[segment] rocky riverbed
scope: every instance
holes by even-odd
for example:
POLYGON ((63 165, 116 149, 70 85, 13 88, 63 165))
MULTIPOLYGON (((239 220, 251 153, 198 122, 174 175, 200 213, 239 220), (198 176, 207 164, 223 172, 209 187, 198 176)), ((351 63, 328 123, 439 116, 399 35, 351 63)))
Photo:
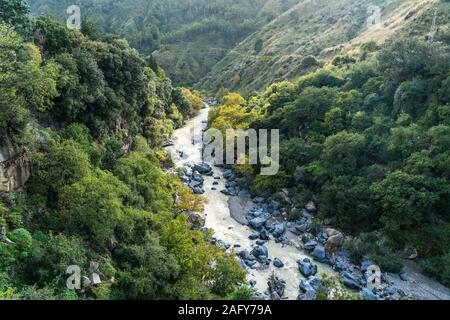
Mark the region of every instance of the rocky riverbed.
POLYGON ((309 300, 314 299, 321 285, 318 275, 327 274, 339 276, 344 285, 353 290, 360 292, 362 298, 369 300, 396 299, 450 299, 450 292, 446 288, 416 272, 411 265, 406 266, 406 272, 402 276, 391 274, 382 274, 382 284, 378 289, 370 290, 366 288, 367 280, 371 275, 367 270, 373 263, 365 260, 361 266, 355 266, 349 262, 348 253, 341 248, 345 236, 337 230, 323 228, 317 232, 311 231, 311 223, 314 218, 315 205, 311 202, 304 208, 302 216, 296 221, 286 221, 282 206, 274 199, 258 197, 251 198, 248 191, 240 189, 235 180, 235 174, 228 168, 216 167, 202 162, 202 128, 207 119, 209 108, 201 109, 199 115, 188 122, 183 128, 176 130, 166 150, 170 152, 177 168, 183 168, 182 179, 195 193, 204 195, 208 200, 203 215, 205 228, 214 230, 213 242, 229 252, 233 249, 243 268, 247 270, 248 283, 258 289, 258 297, 262 299, 298 299, 309 300), (334 247, 333 254, 327 249, 334 247))

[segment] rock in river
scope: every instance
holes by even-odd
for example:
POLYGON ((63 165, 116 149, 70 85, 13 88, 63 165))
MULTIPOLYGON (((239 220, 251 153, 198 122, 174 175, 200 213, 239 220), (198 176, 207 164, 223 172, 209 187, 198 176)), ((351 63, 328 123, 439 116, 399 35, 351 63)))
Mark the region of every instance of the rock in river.
POLYGON ((342 281, 344 285, 351 289, 354 289, 359 290, 361 287, 358 277, 354 274, 348 271, 345 271, 340 274, 341 276, 342 281))
POLYGON ((321 262, 323 262, 327 259, 326 254, 324 246, 320 244, 318 244, 314 249, 311 255, 316 261, 321 262))
POLYGON ((259 237, 261 240, 265 240, 266 241, 270 240, 270 235, 268 231, 266 230, 268 229, 263 229, 260 234, 259 237))
POLYGON ((273 262, 273 265, 278 268, 280 268, 284 267, 284 263, 278 258, 275 258, 273 262))
POLYGON ((279 238, 285 233, 286 227, 285 223, 279 223, 275 225, 273 229, 272 234, 275 238, 279 238))
POLYGON ((212 171, 212 167, 209 164, 205 163, 194 164, 194 170, 198 171, 201 174, 207 174, 211 172, 212 171))
POLYGON ((264 226, 265 225, 267 220, 268 220, 267 217, 263 216, 261 216, 250 220, 249 223, 249 224, 253 229, 257 230, 261 230, 264 226))
POLYGON ((304 249, 310 251, 314 250, 318 244, 318 242, 314 240, 312 240, 308 241, 304 246, 304 249))
POLYGON ((313 276, 317 274, 317 266, 311 263, 311 260, 307 258, 297 261, 299 270, 305 277, 308 277, 313 276))
POLYGON ((252 250, 251 254, 258 259, 259 258, 262 256, 268 257, 268 248, 263 245, 258 245, 252 250))

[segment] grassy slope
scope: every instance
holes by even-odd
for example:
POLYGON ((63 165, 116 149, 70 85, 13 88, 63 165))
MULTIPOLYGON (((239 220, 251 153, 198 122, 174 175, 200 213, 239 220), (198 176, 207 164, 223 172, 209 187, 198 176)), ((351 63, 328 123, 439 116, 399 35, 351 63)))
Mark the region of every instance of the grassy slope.
MULTIPOLYGON (((305 72, 300 66, 304 56, 313 55, 323 59, 329 59, 336 55, 350 52, 364 42, 373 41, 381 43, 395 35, 404 34, 427 34, 430 29, 432 17, 432 8, 440 0, 389 0, 385 1, 361 0, 335 0, 331 1, 317 0, 304 0, 243 41, 213 68, 209 75, 199 82, 199 86, 210 91, 214 91, 223 86, 246 93, 260 89, 275 81, 294 78, 305 72), (382 9, 382 16, 383 28, 376 30, 368 30, 366 21, 368 16, 367 11, 368 6, 376 2, 382 9), (254 50, 254 45, 257 39, 261 39, 265 42, 263 49, 258 55, 254 50)), ((439 11, 440 23, 448 23, 448 17, 444 11, 439 11)))

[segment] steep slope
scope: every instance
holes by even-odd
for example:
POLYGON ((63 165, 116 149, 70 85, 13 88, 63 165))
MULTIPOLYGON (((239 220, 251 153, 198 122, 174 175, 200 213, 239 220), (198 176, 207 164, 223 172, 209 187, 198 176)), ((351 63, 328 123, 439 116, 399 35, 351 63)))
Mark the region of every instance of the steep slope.
POLYGON ((33 12, 40 15, 51 13, 56 14, 59 19, 64 20, 68 16, 65 11, 68 6, 75 4, 80 5, 83 19, 88 17, 100 26, 102 31, 117 34, 127 38, 134 47, 147 54, 152 53, 176 84, 191 85, 207 74, 215 64, 219 61, 237 44, 248 36, 297 3, 297 0, 188 0, 184 1, 172 0, 125 0, 120 2, 111 0, 65 0, 61 1, 51 0, 30 0, 33 12))
POLYGON ((199 87, 212 91, 225 87, 246 93, 260 89, 275 81, 286 79, 292 79, 304 73, 314 66, 306 57, 310 55, 325 59, 329 59, 338 54, 345 54, 358 47, 365 42, 374 41, 381 43, 390 38, 402 34, 416 34, 426 35, 431 29, 433 17, 433 7, 439 7, 437 14, 437 24, 442 27, 438 30, 443 36, 448 30, 448 5, 438 0, 413 0, 409 1, 397 0, 380 1, 364 0, 338 0, 334 1, 312 0, 302 1, 244 40, 221 61, 215 66, 208 76, 199 82, 199 87), (367 21, 373 13, 369 7, 375 4, 381 8, 381 26, 377 28, 368 28, 367 21), (255 50, 256 42, 260 43, 261 51, 255 50))

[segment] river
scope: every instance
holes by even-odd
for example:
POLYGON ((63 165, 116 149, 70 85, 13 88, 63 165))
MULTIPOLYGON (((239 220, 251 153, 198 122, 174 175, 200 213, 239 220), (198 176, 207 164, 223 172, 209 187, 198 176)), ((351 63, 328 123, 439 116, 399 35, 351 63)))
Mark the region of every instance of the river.
MULTIPOLYGON (((230 197, 221 193, 220 190, 225 189, 225 182, 223 178, 219 181, 219 185, 213 186, 214 178, 215 177, 205 177, 204 188, 205 192, 204 196, 208 199, 204 212, 206 221, 205 227, 212 229, 216 238, 224 241, 233 247, 236 243, 241 246, 235 250, 238 251, 246 249, 250 251, 256 243, 247 237, 254 232, 248 226, 240 224, 231 216, 228 201, 230 197), (214 187, 218 190, 212 190, 214 187)), ((269 268, 249 270, 247 278, 250 280, 256 280, 256 289, 262 292, 266 292, 268 288, 267 281, 273 271, 280 278, 286 281, 286 285, 285 296, 289 299, 296 299, 299 293, 299 281, 304 278, 299 271, 297 265, 297 261, 309 256, 302 250, 293 245, 284 245, 273 240, 269 240, 265 245, 268 249, 269 253, 269 259, 279 258, 283 262, 285 266, 279 269, 274 267, 271 263, 269 268)), ((202 146, 201 142, 202 126, 207 120, 208 116, 209 108, 203 108, 196 117, 189 120, 185 126, 175 131, 172 138, 174 145, 165 149, 171 154, 176 167, 182 167, 202 162, 202 146), (179 151, 183 151, 182 156, 179 151), (194 145, 192 137, 194 138, 194 145)), ((318 267, 319 273, 332 273, 331 268, 325 265, 315 263, 318 267)), ((214 167, 214 176, 218 176, 222 177, 222 170, 214 167)), ((252 199, 248 199, 249 203, 252 199)))

